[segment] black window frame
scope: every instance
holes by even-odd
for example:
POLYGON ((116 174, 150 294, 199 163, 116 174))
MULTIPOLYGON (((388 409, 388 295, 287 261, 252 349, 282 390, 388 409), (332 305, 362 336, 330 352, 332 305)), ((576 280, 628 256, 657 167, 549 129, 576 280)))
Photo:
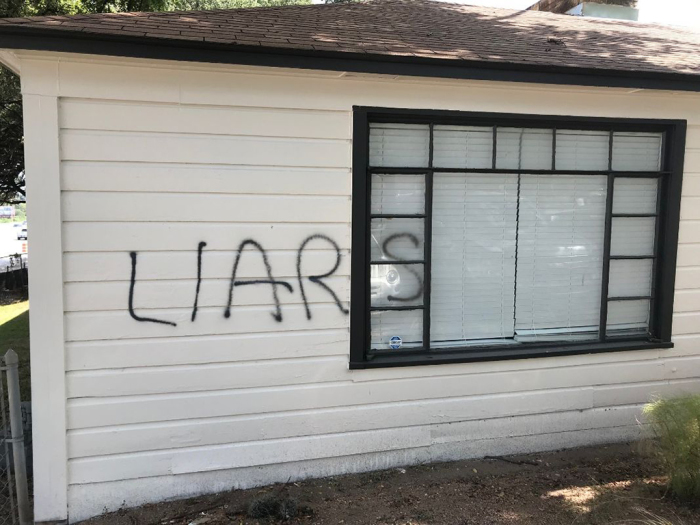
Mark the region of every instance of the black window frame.
POLYGON ((687 121, 668 119, 645 119, 469 112, 441 110, 403 109, 355 106, 353 110, 351 297, 350 322, 350 369, 360 369, 502 360, 634 350, 672 348, 672 323, 683 170, 687 121), (429 344, 430 298, 432 172, 519 173, 557 175, 572 174, 607 175, 607 191, 603 277, 601 304, 601 334, 598 340, 581 343, 526 342, 515 346, 505 345, 474 346, 452 348, 405 350, 399 352, 377 351, 370 353, 370 221, 371 173, 369 163, 369 123, 429 124, 431 133, 429 167, 412 169, 398 168, 381 168, 374 170, 383 173, 426 173, 425 233, 426 237, 425 258, 424 340, 429 344), (659 178, 656 219, 656 233, 651 295, 650 332, 653 337, 635 338, 606 337, 608 293, 614 179, 619 176, 659 178), (608 131, 612 137, 613 132, 664 132, 662 148, 662 171, 646 172, 613 171, 611 154, 608 169, 603 171, 497 169, 495 140, 497 127, 550 128, 566 129, 608 131), (494 127, 494 157, 491 169, 433 168, 432 163, 432 126, 439 124, 494 127))

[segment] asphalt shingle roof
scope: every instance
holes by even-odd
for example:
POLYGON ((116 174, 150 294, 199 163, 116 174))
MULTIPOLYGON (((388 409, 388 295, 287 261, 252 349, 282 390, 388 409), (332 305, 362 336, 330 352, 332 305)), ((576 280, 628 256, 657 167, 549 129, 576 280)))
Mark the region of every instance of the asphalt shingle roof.
POLYGON ((428 0, 376 0, 357 3, 184 12, 128 13, 0 19, 0 36, 15 34, 72 35, 88 39, 98 37, 139 39, 145 42, 195 42, 223 47, 233 51, 254 48, 261 50, 277 49, 308 54, 401 57, 449 61, 462 64, 536 66, 625 72, 700 75, 700 34, 684 29, 632 22, 586 18, 533 11, 520 11, 459 5, 428 0))

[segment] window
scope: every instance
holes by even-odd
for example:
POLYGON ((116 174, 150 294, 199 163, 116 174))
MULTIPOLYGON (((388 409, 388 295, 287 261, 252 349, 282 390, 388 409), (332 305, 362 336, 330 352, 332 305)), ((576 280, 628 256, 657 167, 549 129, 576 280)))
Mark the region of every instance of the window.
POLYGON ((355 108, 354 153, 351 340, 351 368, 359 368, 503 359, 619 350, 670 347, 672 310, 685 123, 680 121, 589 119, 355 108))

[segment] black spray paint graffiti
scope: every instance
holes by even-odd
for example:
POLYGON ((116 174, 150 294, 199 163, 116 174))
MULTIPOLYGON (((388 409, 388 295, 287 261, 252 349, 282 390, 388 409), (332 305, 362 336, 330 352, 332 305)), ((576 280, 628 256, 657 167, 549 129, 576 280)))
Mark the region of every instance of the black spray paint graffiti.
POLYGON ((205 242, 201 242, 198 244, 197 265, 197 280, 195 297, 191 319, 191 321, 195 321, 198 307, 198 302, 200 290, 201 282, 202 256, 203 250, 207 243, 205 242))
POLYGON ((282 312, 277 290, 277 286, 284 286, 290 293, 294 292, 292 286, 288 283, 284 281, 276 281, 272 275, 272 270, 265 251, 259 243, 251 239, 246 239, 239 246, 233 269, 229 290, 228 301, 224 314, 227 319, 231 316, 231 310, 233 299, 233 294, 235 286, 254 285, 271 285, 273 298, 275 305, 275 311, 272 315, 277 322, 282 322, 282 312), (236 277, 239 264, 243 251, 248 244, 255 247, 261 254, 268 278, 267 280, 236 281, 236 277))
MULTIPOLYGON (((419 245, 419 240, 414 234, 406 232, 408 233, 398 233, 388 236, 383 243, 382 246, 383 253, 398 262, 408 260, 397 256, 390 251, 389 246, 391 242, 402 238, 406 238, 413 244, 416 249, 419 245)), ((416 293, 408 297, 400 297, 392 295, 387 296, 387 301, 408 302, 416 300, 422 296, 424 289, 423 280, 420 275, 415 269, 408 265, 406 265, 406 270, 412 274, 416 278, 418 285, 416 293)))
POLYGON ((330 238, 321 234, 317 234, 309 237, 302 243, 298 251, 297 258, 297 276, 302 297, 306 312, 307 319, 310 320, 312 316, 305 292, 301 270, 302 260, 302 254, 304 249, 308 243, 314 240, 322 240, 326 241, 332 245, 336 252, 336 262, 332 269, 324 274, 319 275, 309 276, 308 280, 320 286, 330 294, 341 311, 346 315, 350 312, 343 307, 335 292, 325 283, 321 280, 330 276, 336 272, 340 265, 342 256, 338 245, 330 238))
POLYGON ((136 278, 137 252, 130 252, 131 262, 131 276, 129 293, 128 304, 129 313, 134 320, 141 322, 148 322, 169 325, 174 327, 178 325, 173 322, 153 318, 138 316, 135 312, 133 307, 136 278))
MULTIPOLYGON (((275 279, 265 249, 256 241, 252 239, 245 239, 238 247, 233 267, 229 288, 228 302, 224 312, 224 318, 230 318, 232 314, 234 291, 237 286, 264 285, 271 285, 275 311, 271 314, 277 322, 283 322, 282 309, 276 287, 281 286, 293 293, 293 288, 291 284, 285 281, 275 279), (260 255, 268 278, 263 280, 236 280, 240 261, 245 249, 249 246, 254 248, 260 255)), ((335 241, 322 234, 316 234, 309 237, 302 242, 297 252, 296 268, 300 291, 306 312, 307 319, 311 320, 312 316, 307 298, 302 273, 302 262, 304 251, 308 243, 315 240, 324 241, 332 245, 336 253, 336 260, 334 266, 326 273, 306 277, 310 282, 320 286, 331 296, 335 304, 343 314, 347 315, 349 311, 343 306, 335 291, 322 281, 336 272, 340 266, 342 255, 339 247, 335 241)), ((177 327, 177 323, 138 315, 134 312, 134 294, 136 283, 137 252, 131 252, 131 277, 128 303, 130 316, 136 321, 163 324, 177 327)), ((192 322, 196 321, 202 277, 203 253, 207 243, 202 241, 198 244, 197 255, 197 277, 194 302, 191 317, 192 322)))

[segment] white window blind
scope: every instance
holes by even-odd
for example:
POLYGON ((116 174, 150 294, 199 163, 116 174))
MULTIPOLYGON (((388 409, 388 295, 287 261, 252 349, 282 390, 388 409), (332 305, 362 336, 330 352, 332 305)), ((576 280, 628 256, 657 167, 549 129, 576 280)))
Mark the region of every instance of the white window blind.
POLYGON ((429 160, 429 144, 430 134, 428 125, 381 123, 373 123, 370 128, 369 153, 370 165, 381 167, 427 167, 429 160))
POLYGON ((603 176, 580 175, 576 176, 522 175, 521 180, 518 231, 518 260, 516 316, 516 335, 518 340, 566 339, 571 338, 597 338, 600 318, 607 178, 603 176))
POLYGON ((481 169, 491 167, 493 158, 493 129, 488 127, 444 126, 436 125, 434 129, 434 166, 440 168, 458 168, 481 169))
POLYGON ((431 337, 433 346, 453 346, 472 342, 476 340, 512 338, 514 323, 515 254, 517 200, 517 175, 442 173, 436 173, 434 177, 432 234, 431 337))

